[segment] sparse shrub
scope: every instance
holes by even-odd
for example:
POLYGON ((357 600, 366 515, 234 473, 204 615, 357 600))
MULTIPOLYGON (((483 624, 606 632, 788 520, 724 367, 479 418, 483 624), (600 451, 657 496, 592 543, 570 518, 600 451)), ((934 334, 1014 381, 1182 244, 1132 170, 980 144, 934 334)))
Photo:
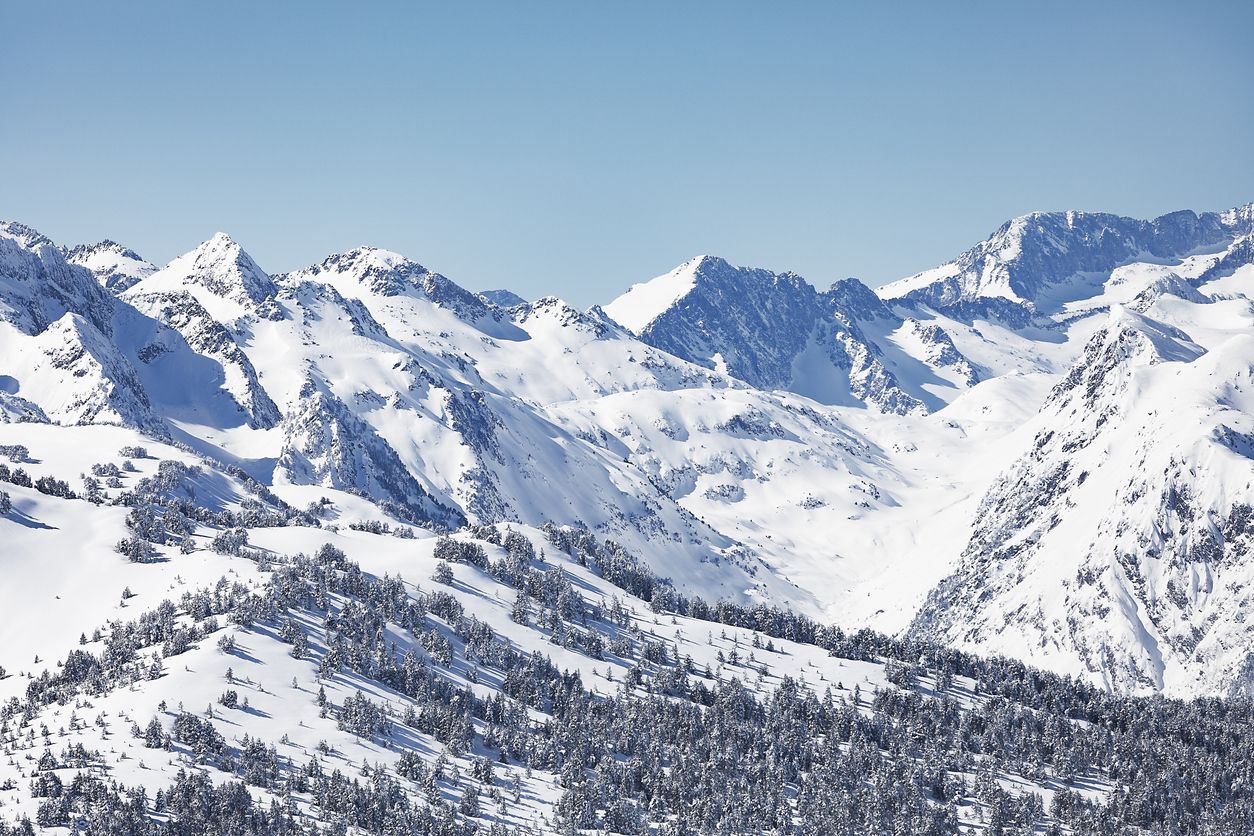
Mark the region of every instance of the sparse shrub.
POLYGON ((128 537, 122 539, 116 544, 115 549, 130 561, 139 563, 148 562, 156 558, 157 553, 154 547, 146 541, 137 537, 128 537))
POLYGON ((4 455, 11 461, 15 463, 25 463, 30 461, 29 450, 25 445, 19 444, 11 444, 9 445, 0 445, 0 455, 4 455))
POLYGON ((235 556, 240 556, 248 542, 248 533, 246 529, 240 528, 234 528, 219 533, 212 542, 212 550, 220 554, 235 556))
POLYGON ((454 578, 451 568, 447 562, 441 560, 437 565, 432 575, 432 580, 443 585, 451 585, 454 578))

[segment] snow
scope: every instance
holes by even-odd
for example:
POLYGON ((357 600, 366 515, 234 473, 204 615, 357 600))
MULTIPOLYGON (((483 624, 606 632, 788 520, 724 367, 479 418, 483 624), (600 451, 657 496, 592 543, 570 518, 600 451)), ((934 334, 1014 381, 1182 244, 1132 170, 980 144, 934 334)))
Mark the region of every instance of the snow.
POLYGON ((80 245, 67 251, 67 261, 87 269, 93 273, 109 291, 119 293, 156 271, 156 267, 141 258, 137 253, 111 241, 105 241, 90 245, 80 245))
MULTIPOLYGON (((1242 212, 1231 212, 1225 241, 1183 241, 1174 256, 1119 252, 1108 269, 1076 270, 1073 256, 1101 224, 1136 243, 1145 223, 1072 212, 1018 218, 954 262, 880 289, 888 307, 852 282, 820 295, 796 275, 742 270, 703 256, 585 313, 551 296, 501 309, 397 253, 362 247, 292 274, 271 276, 223 234, 125 289, 106 279, 128 265, 116 245, 70 257, 30 229, 0 225, 0 445, 26 445, 28 473, 71 482, 135 444, 149 449, 105 496, 113 500, 170 460, 201 468, 190 484, 197 504, 213 512, 257 509, 262 486, 298 509, 328 501, 314 524, 249 528, 249 544, 273 560, 333 543, 372 576, 402 576, 409 594, 432 588, 438 527, 454 517, 520 531, 592 601, 626 600, 631 627, 763 695, 789 675, 817 692, 888 687, 881 663, 852 661, 779 639, 747 669, 719 668, 718 654, 752 645, 752 632, 658 613, 548 545, 540 525, 571 524, 616 541, 683 591, 716 600, 779 605, 851 629, 867 627, 1015 657, 1125 693, 1245 694, 1254 639, 1249 519, 1254 506, 1254 268, 1241 263, 1242 212), (728 317, 691 362, 638 337, 661 317, 692 304, 702 266, 703 315, 728 317), (738 376, 759 350, 782 382, 768 388, 738 376), (762 294, 734 300, 709 285, 751 274, 762 294), (412 540, 349 528, 378 521, 414 529, 412 540)), ((206 548, 220 528, 202 522, 189 537, 190 554, 162 544, 157 561, 129 564, 113 547, 128 534, 125 505, 94 504, 5 483, 14 509, 0 520, 0 574, 21 581, 0 584, 0 701, 23 694, 31 676, 111 624, 226 577, 260 590, 271 567, 206 548)), ((248 710, 219 710, 215 723, 232 740, 259 735, 300 763, 324 740, 344 771, 395 764, 400 751, 353 738, 317 711, 314 660, 295 659, 271 631, 225 626, 190 651, 166 659, 161 676, 91 697, 90 722, 64 736, 108 753, 112 778, 157 789, 182 765, 173 754, 146 749, 126 729, 180 703, 198 713, 218 698, 229 666, 248 710), (239 647, 228 655, 215 644, 229 630, 239 647)), ((510 617, 516 591, 461 563, 447 592, 519 650, 547 655, 600 694, 618 691, 631 660, 591 658, 510 617)), ((524 783, 524 801, 506 819, 543 832, 560 789, 551 773, 499 767, 524 783)), ((4 814, 34 811, 21 761, 0 764, 4 814)), ((341 672, 326 687, 337 704, 359 689, 401 711, 403 696, 341 672)), ((459 655, 446 675, 486 696, 496 684, 459 655)), ((1050 791, 1050 781, 1001 775, 1010 792, 1050 791)), ((408 731, 403 745, 432 760, 444 747, 408 731)), ((49 706, 39 720, 58 730, 79 706, 49 706)), ((965 680, 955 692, 964 709, 980 700, 965 680)), ((414 638, 388 628, 402 652, 414 638)), ((307 619, 314 642, 324 626, 307 619)))
POLYGON ((125 292, 125 297, 188 291, 220 322, 229 324, 253 312, 254 306, 274 291, 271 280, 229 235, 219 232, 190 252, 178 257, 160 270, 146 277, 125 292))
MULTIPOLYGON (((1129 381, 1118 402, 1138 440, 1102 436, 1085 486, 1075 486, 1090 514, 1069 511, 1058 535, 1042 535, 1030 583, 991 602, 974 620, 1014 625, 996 634, 956 624, 949 636, 976 649, 998 649, 1099 679, 1076 642, 1058 633, 1049 652, 1036 651, 1042 628, 1080 605, 1054 589, 1076 568, 1066 549, 1112 542, 1111 530, 1146 531, 1154 497, 1111 508, 1108 499, 1144 470, 1152 424, 1170 411, 1188 415, 1163 463, 1226 461, 1216 483, 1235 484, 1244 472, 1212 439, 1239 383, 1244 334, 1252 323, 1249 267, 1202 281, 1228 250, 1216 244, 1149 261, 1129 260, 1037 286, 1035 319, 1009 320, 996 308, 957 309, 907 298, 909 292, 979 274, 974 301, 1005 297, 1008 265, 1041 252, 1070 266, 1070 235, 1126 220, 1045 213, 1016 219, 971 251, 971 275, 952 263, 879 291, 892 307, 860 297, 856 282, 820 295, 797 276, 737 269, 704 255, 629 291, 601 311, 582 312, 551 296, 502 311, 400 254, 363 246, 292 274, 272 277, 222 233, 121 293, 109 335, 89 330, 0 325, 0 346, 11 359, 4 390, 41 406, 54 422, 151 422, 187 448, 242 470, 302 506, 327 493, 348 521, 388 517, 352 488, 395 500, 387 491, 424 491, 432 502, 477 521, 582 524, 623 544, 682 588, 712 598, 775 602, 850 627, 909 630, 942 580, 969 570, 990 496, 1041 468, 1013 469, 1030 458, 1039 434, 1070 429, 1078 419, 1056 413, 1054 390, 1073 373, 1093 339, 1128 339, 1126 354, 1112 341, 1110 378, 1129 381), (780 390, 754 387, 729 371, 773 336, 709 346, 712 368, 679 358, 634 336, 692 294, 701 270, 702 286, 753 274, 763 297, 739 300, 733 326, 751 329, 778 294, 792 294, 787 310, 807 315, 830 305, 783 356, 780 390), (73 370, 53 374, 40 357, 88 347, 73 370), (1226 383, 1187 394, 1203 381, 1201 368, 1226 383), (308 413, 314 394, 336 417, 308 413), (1039 621, 1019 614, 1030 603, 1045 614, 1039 621), (1188 375, 1165 376, 1158 368, 1190 367, 1188 375), (393 474, 415 488, 385 488, 393 474), (188 292, 205 311, 179 306, 188 292)), ((1130 600, 1113 647, 1135 655, 1163 638, 1130 600)), ((1243 493, 1204 496, 1208 514, 1225 515, 1243 493)), ((1180 623, 1205 623, 1209 605, 1200 599, 1180 623)), ((32 232, 5 240, 38 241, 54 271, 55 252, 32 232)), ((1176 663, 1167 651, 1154 662, 1167 683, 1176 663)), ((1031 531, 1017 527, 1006 542, 1029 542, 1031 531)), ((1071 508, 1071 485, 1050 501, 1071 508)), ((1178 661, 1184 671, 1206 665, 1199 659, 1178 661)))
POLYGON ((1224 526, 1232 509, 1250 505, 1254 468, 1228 439, 1250 428, 1245 391, 1250 370, 1249 303, 1196 303, 1169 295, 1157 299, 1146 316, 1115 305, 1102 328, 1087 340, 1086 356, 1040 411, 1007 439, 1018 438, 1019 462, 990 483, 976 537, 999 537, 1000 516, 1043 489, 1048 506, 1033 517, 1053 522, 1005 541, 1014 555, 985 572, 983 552, 968 546, 959 564, 982 578, 977 605, 974 590, 932 602, 926 607, 952 626, 947 640, 1033 660, 1063 673, 1094 677, 1111 689, 1189 694, 1212 688, 1240 664, 1233 651, 1245 631, 1241 609, 1248 565, 1206 564, 1199 582, 1197 565, 1181 564, 1158 552, 1212 548, 1215 527, 1224 526), (1053 465, 1065 461, 1072 476, 1061 485, 1050 484, 1053 465), (1179 637, 1209 633, 1195 650, 1179 637), (1081 576, 1097 578, 1094 585, 1075 582, 1081 576))
POLYGON ((650 322, 684 296, 695 286, 697 272, 701 263, 707 256, 702 255, 688 261, 671 271, 646 282, 632 285, 629 290, 603 307, 610 317, 634 333, 640 333, 650 322))
POLYGON ((823 404, 832 405, 855 406, 860 402, 851 390, 848 377, 839 373, 833 367, 826 347, 820 344, 816 335, 812 335, 804 350, 793 359, 792 377, 795 382, 793 389, 799 394, 823 404))
POLYGON ((956 274, 956 269, 952 264, 948 264, 926 270, 912 276, 885 283, 876 287, 875 292, 882 298, 886 300, 893 300, 905 296, 911 292, 925 288, 949 278, 953 278, 956 274))
MULTIPOLYGON (((318 681, 316 659, 295 660, 270 631, 224 627, 189 651, 167 659, 161 677, 92 697, 90 706, 50 706, 40 719, 58 732, 58 746, 76 741, 108 753, 111 777, 125 784, 163 789, 184 765, 171 753, 145 748, 128 727, 182 708, 198 713, 213 704, 216 726, 234 743, 248 735, 278 744, 281 755, 303 764, 325 742, 337 767, 353 771, 369 763, 392 767, 405 749, 433 759, 446 748, 426 735, 411 733, 400 746, 386 747, 354 737, 320 714, 313 697, 321 685, 336 705, 359 690, 399 712, 407 702, 401 695, 349 673, 318 681), (216 706, 217 697, 230 686, 249 706, 233 710, 216 706), (71 711, 81 719, 108 718, 103 727, 90 723, 66 730, 71 711), (233 633, 237 650, 227 654, 215 646, 218 636, 233 633)), ((48 497, 26 489, 14 488, 18 516, 0 521, 6 548, 0 551, 0 571, 28 579, 39 594, 32 596, 26 583, 0 585, 0 662, 12 675, 0 680, 0 700, 22 692, 28 671, 40 669, 88 636, 86 650, 100 650, 92 631, 194 590, 211 586, 222 576, 259 589, 267 574, 255 562, 200 550, 184 556, 168 549, 159 563, 129 564, 111 550, 111 541, 125 534, 122 509, 48 497)), ((866 694, 887 686, 882 664, 833 658, 820 648, 774 639, 775 651, 758 650, 753 670, 721 665, 718 653, 748 654, 755 637, 751 631, 675 617, 660 618, 628 595, 629 627, 670 646, 723 677, 740 677, 756 692, 765 694, 788 675, 821 695, 828 686, 845 695, 857 685, 866 694)), ((454 582, 444 589, 521 651, 548 655, 562 669, 578 672, 593 692, 617 693, 630 667, 612 654, 600 661, 549 642, 542 631, 515 623, 509 616, 515 593, 468 565, 453 566, 454 582)), ((292 527, 253 530, 252 546, 274 554, 308 553, 328 542, 342 549, 370 575, 403 577, 411 591, 432 587, 434 537, 424 534, 411 541, 357 531, 292 527)), ((63 473, 123 444, 145 441, 153 458, 137 460, 135 479, 154 470, 157 458, 195 459, 122 428, 29 426, 4 441, 20 438, 32 449, 31 473, 63 473)), ((516 775, 524 787, 524 804, 510 808, 510 823, 536 823, 550 813, 559 792, 553 774, 498 764, 498 775, 507 781, 516 775)), ((545 560, 563 569, 591 602, 624 596, 622 591, 550 547, 545 560)), ((452 681, 491 696, 491 680, 471 682, 472 667, 459 658, 448 673, 452 681)), ((22 782, 18 789, 1 793, 7 816, 36 810, 22 782)), ((402 654, 414 641, 399 630, 390 634, 402 654)), ((541 551, 549 547, 537 530, 522 528, 541 551)), ((0 764, 0 779, 18 776, 16 763, 0 764)), ((472 752, 452 759, 468 772, 472 752)), ((956 692, 970 694, 973 683, 959 678, 956 692)), ((485 543, 491 557, 500 558, 500 548, 485 543)), ((311 622, 303 626, 316 636, 321 625, 311 622)), ((210 772, 215 782, 230 776, 210 772)))

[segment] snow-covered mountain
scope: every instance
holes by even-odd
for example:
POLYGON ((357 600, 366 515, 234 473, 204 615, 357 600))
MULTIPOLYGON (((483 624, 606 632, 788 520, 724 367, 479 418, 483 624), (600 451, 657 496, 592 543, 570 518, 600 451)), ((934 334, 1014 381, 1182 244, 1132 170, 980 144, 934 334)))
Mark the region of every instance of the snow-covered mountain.
POLYGON ((987 239, 946 264, 880 288, 880 294, 889 299, 906 299, 940 309, 988 299, 1003 299, 1052 314, 1065 303, 1097 294, 1114 269, 1136 262, 1156 263, 1175 261, 1200 253, 1225 253, 1235 246, 1247 246, 1254 227, 1254 204, 1222 212, 1195 213, 1187 210, 1175 212, 1147 221, 1101 213, 1071 212, 1036 212, 1010 220, 987 239))
POLYGON ((111 332, 112 299, 89 271, 77 268, 66 260, 64 253, 46 237, 25 225, 11 222, 0 222, 0 276, 4 277, 0 289, 0 320, 23 334, 35 336, 67 313, 77 313, 106 335, 111 332))
POLYGON ((721 259, 704 255, 650 281, 636 285, 605 307, 606 313, 648 343, 705 367, 722 371, 757 388, 794 391, 825 404, 868 405, 885 412, 906 414, 937 409, 980 378, 978 370, 956 350, 942 327, 894 314, 870 289, 855 279, 844 279, 821 293, 798 275, 735 267, 721 259))
POLYGON ((6 434, 32 422, 121 425, 181 445, 302 505, 331 489, 372 504, 379 519, 441 531, 481 523, 581 526, 619 542, 680 588, 709 598, 777 604, 845 625, 941 636, 961 646, 1031 658, 1122 690, 1219 691, 1246 689, 1253 645, 1236 604, 1248 559, 1238 521, 1249 498, 1232 486, 1245 478, 1242 408, 1237 397, 1251 287, 1251 206, 1220 213, 1177 213, 1149 222, 1085 213, 1035 214, 1013 221, 948 265, 875 291, 846 278, 821 291, 794 274, 744 268, 704 255, 587 312, 548 297, 529 303, 503 293, 477 294, 399 254, 364 246, 287 274, 268 274, 236 241, 220 233, 158 271, 114 243, 63 249, 18 223, 4 225, 0 385, 6 434), (1116 619, 1103 601, 1125 601, 1116 619))
POLYGON ((20 223, 0 224, 0 573, 0 673, 0 831, 21 814, 56 832, 144 832, 136 821, 176 822, 187 832, 283 832, 330 825, 348 832, 663 832, 679 823, 708 832, 1001 832, 1059 826, 1081 834, 1209 821, 1215 833, 1242 833, 1254 818, 1247 722, 1221 704, 1107 696, 1254 694, 1254 554, 1254 207, 1174 215, 1147 222, 1089 213, 1037 214, 1014 220, 949 264, 874 291, 852 278, 818 289, 800 277, 701 257, 586 312, 550 296, 529 303, 505 290, 475 294, 403 255, 363 246, 289 273, 271 274, 221 232, 159 270, 116 243, 63 248, 20 223), (1140 802, 1171 782, 1186 788, 1155 805, 1140 802))
POLYGON ((66 261, 89 269, 110 292, 119 293, 155 272, 157 268, 130 249, 110 240, 106 240, 95 244, 78 245, 65 251, 66 261))
POLYGON ((294 486, 269 489, 192 451, 119 426, 22 426, 23 450, 5 449, 4 571, 23 582, 0 585, 0 745, 0 828, 57 833, 319 833, 552 833, 567 830, 624 833, 700 821, 709 832, 924 833, 993 832, 996 824, 1059 826, 1097 835, 1115 822, 1146 820, 1122 801, 1174 777, 1183 789, 1152 816, 1207 817, 1214 774, 1189 767, 1215 763, 1231 816, 1247 809, 1248 723, 1217 705, 1127 701, 1002 660, 991 661, 865 632, 849 635, 771 606, 712 605, 682 596, 619 547, 575 528, 477 525, 448 538, 379 523, 377 506, 351 494, 319 487, 298 510, 294 486), (92 473, 78 497, 57 485, 55 474, 92 473), (1179 728, 1217 728, 1230 734, 1180 735, 1179 728), (710 745, 730 734, 738 745, 710 745))
POLYGON ((487 290, 479 292, 479 296, 487 302, 502 308, 513 307, 526 304, 527 300, 515 293, 507 289, 496 289, 494 290, 487 290))
MULTIPOLYGON (((1145 315, 1117 307, 1031 423, 1031 445, 996 478, 983 497, 959 568, 932 592, 914 626, 917 632, 1045 661, 1076 674, 1095 677, 1116 690, 1221 691, 1250 689, 1251 636, 1248 625, 1251 525, 1254 514, 1254 425, 1250 402, 1253 344, 1246 333, 1204 334, 1205 348, 1167 320, 1195 319, 1199 303, 1165 295, 1145 315)), ((1254 324, 1249 301, 1211 303, 1248 327, 1254 324)))

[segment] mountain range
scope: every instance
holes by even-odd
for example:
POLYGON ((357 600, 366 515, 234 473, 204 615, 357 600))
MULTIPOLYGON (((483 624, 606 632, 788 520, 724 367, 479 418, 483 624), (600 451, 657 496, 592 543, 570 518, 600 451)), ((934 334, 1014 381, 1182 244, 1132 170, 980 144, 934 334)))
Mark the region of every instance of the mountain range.
POLYGON ((363 246, 289 273, 270 273, 223 232, 160 268, 118 242, 63 247, 22 223, 0 223, 0 773, 0 833, 490 833, 1243 833, 1254 823, 1254 762, 1246 698, 1254 690, 1254 204, 1216 213, 1177 212, 1151 221, 1075 212, 1017 217, 947 264, 875 289, 849 277, 819 288, 802 277, 701 256, 588 311, 499 289, 475 293, 399 253, 363 246))
POLYGON ((551 297, 528 302, 505 290, 476 294, 396 253, 364 246, 290 273, 269 274, 222 232, 160 269, 113 241, 63 248, 21 223, 0 224, 0 437, 17 445, 33 425, 116 425, 183 447, 294 502, 336 492, 359 498, 381 519, 441 531, 499 522, 576 526, 620 542, 680 589, 708 598, 783 605, 845 627, 869 627, 1017 657, 1128 692, 1243 693, 1254 687, 1254 636, 1246 626, 1254 511, 1254 430, 1246 400, 1254 353, 1254 204, 1218 213, 1175 212, 1149 222, 1090 212, 1035 213, 1014 219, 946 265, 874 289, 848 278, 820 290, 803 278, 701 256, 586 312, 551 297))

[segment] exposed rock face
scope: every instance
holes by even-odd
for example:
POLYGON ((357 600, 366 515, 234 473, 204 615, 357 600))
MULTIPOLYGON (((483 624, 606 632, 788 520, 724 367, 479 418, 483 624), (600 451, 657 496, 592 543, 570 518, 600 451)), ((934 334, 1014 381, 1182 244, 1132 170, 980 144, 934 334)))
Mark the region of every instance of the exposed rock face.
MULTIPOLYGON (((796 274, 734 267, 720 258, 702 256, 651 282, 637 286, 605 308, 608 314, 639 335, 643 341, 695 363, 723 371, 758 388, 790 390, 816 396, 815 378, 831 378, 830 390, 847 392, 847 399, 896 415, 928 410, 924 397, 887 364, 882 346, 869 332, 886 333, 902 327, 905 321, 884 304, 874 292, 855 279, 842 280, 822 294, 796 274)), ((922 339, 939 342, 947 339, 939 325, 920 335, 922 339)))
POLYGON ((10 222, 0 222, 0 321, 9 322, 26 334, 33 335, 41 332, 68 312, 78 313, 105 335, 111 334, 112 300, 90 272, 67 261, 60 248, 38 232, 24 225, 10 222))
POLYGON ((134 369, 106 336, 84 317, 75 313, 67 313, 37 336, 22 370, 23 378, 38 378, 43 384, 40 405, 44 414, 54 422, 68 424, 114 423, 132 426, 161 435, 165 433, 162 420, 153 413, 148 396, 134 369))
POLYGON ((460 512, 437 501, 409 473, 392 448, 364 422, 353 414, 343 402, 313 380, 307 380, 301 389, 298 408, 285 419, 283 426, 283 446, 278 465, 291 481, 301 484, 317 484, 355 492, 378 499, 395 508, 406 520, 444 528, 456 528, 466 521, 460 512))
POLYGON ((515 307, 527 304, 527 300, 515 293, 507 289, 484 290, 478 294, 480 298, 491 304, 504 308, 508 308, 515 307))
POLYGON ((1249 337, 1208 353, 1180 330, 1130 311, 1118 310, 1086 346, 1082 356, 1050 394, 1037 421, 1031 448, 996 478, 982 500, 958 570, 933 591, 913 626, 916 633, 1019 654, 1031 653, 1077 660, 1077 672, 1095 676, 1117 690, 1189 690, 1197 680, 1243 690, 1239 674, 1254 635, 1246 624, 1254 511, 1254 425, 1247 407, 1252 368, 1244 354, 1254 343, 1249 337))

